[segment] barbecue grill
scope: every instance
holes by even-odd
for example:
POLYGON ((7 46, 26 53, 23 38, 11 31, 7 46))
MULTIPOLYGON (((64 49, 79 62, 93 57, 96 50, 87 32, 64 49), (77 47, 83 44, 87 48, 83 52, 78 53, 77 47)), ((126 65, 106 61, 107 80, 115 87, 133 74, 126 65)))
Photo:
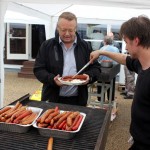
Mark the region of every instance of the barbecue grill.
POLYGON ((104 95, 107 91, 109 88, 110 90, 109 105, 111 105, 111 100, 113 85, 113 78, 116 77, 117 73, 118 74, 120 70, 120 64, 113 64, 113 67, 109 68, 101 68, 101 72, 102 71, 100 75, 99 74, 98 82, 92 83, 94 84, 89 85, 89 91, 88 104, 90 105, 99 106, 103 108, 104 104, 103 106, 105 100, 104 99, 104 95), (93 101, 92 98, 93 96, 100 97, 101 97, 101 101, 97 103, 98 102, 93 101), (94 88, 92 87, 98 87, 96 86, 101 86, 101 93, 99 93, 95 92, 94 88))
MULTIPOLYGON (((110 119, 111 110, 110 109, 106 110, 102 109, 96 109, 85 107, 79 106, 75 106, 63 104, 53 103, 51 102, 47 103, 44 101, 33 101, 29 100, 30 95, 28 94, 10 104, 13 105, 19 100, 23 105, 26 105, 34 107, 38 107, 43 109, 43 112, 48 109, 57 106, 62 110, 75 111, 79 111, 85 113, 86 113, 86 118, 80 131, 75 135, 73 139, 54 138, 54 141, 53 148, 55 150, 104 150, 106 142, 108 130, 110 119)), ((48 141, 48 137, 41 136, 36 128, 32 127, 27 133, 20 133, 8 132, 0 130, 0 150, 8 150, 6 149, 13 150, 46 150, 47 148, 48 141)))

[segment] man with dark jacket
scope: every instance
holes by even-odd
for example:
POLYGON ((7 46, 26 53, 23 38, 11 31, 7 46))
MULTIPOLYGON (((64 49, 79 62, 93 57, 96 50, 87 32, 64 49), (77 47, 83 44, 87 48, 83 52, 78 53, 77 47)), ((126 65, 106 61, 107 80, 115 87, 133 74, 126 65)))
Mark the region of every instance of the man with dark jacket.
POLYGON ((80 73, 86 75, 87 79, 85 84, 79 86, 71 85, 67 86, 62 84, 58 79, 59 77, 64 76, 73 75, 77 73, 85 64, 89 62, 90 54, 92 50, 91 46, 85 41, 80 38, 76 31, 77 27, 77 19, 75 15, 69 12, 63 12, 59 17, 57 25, 57 31, 55 37, 46 41, 42 44, 37 56, 35 63, 34 69, 34 73, 38 80, 43 83, 42 94, 42 100, 45 101, 55 102, 68 104, 86 106, 88 97, 88 93, 87 84, 96 81, 97 77, 100 73, 100 68, 99 64, 96 60, 95 63, 90 65, 80 73))

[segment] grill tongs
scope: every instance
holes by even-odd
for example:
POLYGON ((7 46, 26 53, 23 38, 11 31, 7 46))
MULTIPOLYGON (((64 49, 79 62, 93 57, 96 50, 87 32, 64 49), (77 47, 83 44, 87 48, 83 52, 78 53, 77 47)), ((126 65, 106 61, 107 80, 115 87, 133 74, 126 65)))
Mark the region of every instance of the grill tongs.
POLYGON ((86 65, 81 68, 72 78, 75 78, 75 76, 82 72, 85 68, 89 66, 91 62, 89 61, 86 65))

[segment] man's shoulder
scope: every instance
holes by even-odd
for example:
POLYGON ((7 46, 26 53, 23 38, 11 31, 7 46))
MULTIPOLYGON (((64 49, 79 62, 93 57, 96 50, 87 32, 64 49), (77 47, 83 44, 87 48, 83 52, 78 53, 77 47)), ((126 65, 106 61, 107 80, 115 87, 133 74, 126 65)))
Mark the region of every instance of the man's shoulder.
POLYGON ((109 47, 110 51, 114 52, 118 52, 119 54, 119 49, 113 45, 110 45, 109 47))
POLYGON ((47 46, 57 41, 56 40, 55 38, 51 38, 46 40, 42 43, 46 46, 47 46))
POLYGON ((86 46, 90 44, 90 42, 86 41, 83 39, 78 39, 79 42, 78 41, 78 45, 79 43, 84 45, 86 46))
POLYGON ((118 49, 118 48, 112 45, 104 45, 101 49, 108 51, 117 51, 118 49))
POLYGON ((126 61, 127 68, 132 71, 135 71, 137 74, 139 70, 141 70, 142 67, 140 61, 137 59, 132 58, 129 56, 127 56, 126 61))

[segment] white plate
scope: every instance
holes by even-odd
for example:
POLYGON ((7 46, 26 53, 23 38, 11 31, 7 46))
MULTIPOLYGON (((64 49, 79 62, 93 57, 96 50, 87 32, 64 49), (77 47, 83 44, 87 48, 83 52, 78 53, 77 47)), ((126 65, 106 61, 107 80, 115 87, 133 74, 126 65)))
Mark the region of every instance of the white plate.
POLYGON ((86 82, 86 80, 74 79, 71 81, 65 81, 61 80, 62 78, 61 77, 57 79, 63 84, 66 85, 81 85, 86 82))

